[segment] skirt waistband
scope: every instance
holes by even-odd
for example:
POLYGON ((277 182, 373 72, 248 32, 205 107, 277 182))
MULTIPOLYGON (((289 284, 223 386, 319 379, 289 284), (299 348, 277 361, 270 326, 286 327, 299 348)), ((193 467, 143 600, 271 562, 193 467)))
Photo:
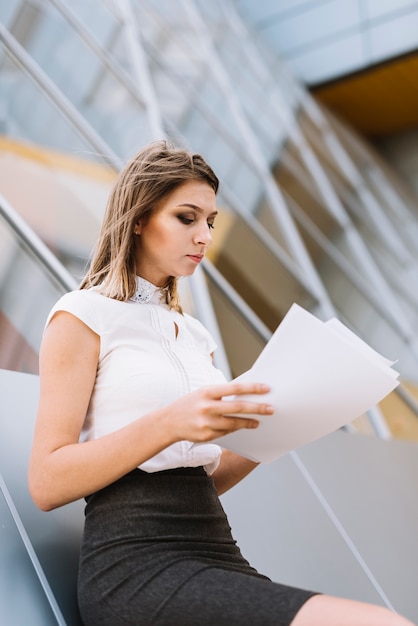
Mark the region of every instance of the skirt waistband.
POLYGON ((166 469, 154 472, 147 472, 139 468, 135 468, 130 474, 138 473, 148 475, 175 475, 194 476, 192 475, 201 476, 208 476, 203 466, 198 466, 196 467, 179 467, 170 469, 166 469))

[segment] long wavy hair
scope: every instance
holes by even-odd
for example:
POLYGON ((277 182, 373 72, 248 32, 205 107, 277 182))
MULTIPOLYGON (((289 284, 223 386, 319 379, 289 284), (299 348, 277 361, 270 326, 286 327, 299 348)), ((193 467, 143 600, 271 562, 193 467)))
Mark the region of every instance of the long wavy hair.
MULTIPOLYGON (((101 293, 117 300, 128 301, 136 291, 135 242, 134 226, 139 220, 146 221, 164 198, 179 186, 188 181, 201 181, 207 183, 217 194, 219 183, 218 178, 202 156, 172 145, 166 141, 159 141, 151 144, 140 151, 129 161, 117 177, 109 197, 99 237, 92 256, 89 269, 81 283, 80 289, 98 287, 101 293)), ((181 312, 176 277, 170 277, 165 287, 166 301, 170 307, 181 312)))

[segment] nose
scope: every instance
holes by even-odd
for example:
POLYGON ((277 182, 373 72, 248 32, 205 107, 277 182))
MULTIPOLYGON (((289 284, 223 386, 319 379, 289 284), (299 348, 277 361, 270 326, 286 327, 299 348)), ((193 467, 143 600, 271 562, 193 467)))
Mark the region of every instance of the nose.
POLYGON ((194 236, 194 244, 208 246, 212 243, 212 237, 211 230, 208 224, 205 222, 200 224, 194 236))

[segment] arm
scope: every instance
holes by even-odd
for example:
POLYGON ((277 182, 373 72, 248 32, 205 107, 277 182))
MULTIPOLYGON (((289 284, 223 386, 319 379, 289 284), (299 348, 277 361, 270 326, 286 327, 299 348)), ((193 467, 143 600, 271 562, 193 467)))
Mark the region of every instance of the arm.
POLYGON ((222 453, 220 464, 212 475, 218 494, 221 495, 237 484, 259 465, 259 463, 246 458, 228 450, 224 450, 222 453))
POLYGON ((253 428, 259 424, 256 420, 229 416, 224 414, 250 413, 269 414, 274 410, 264 403, 256 403, 237 399, 223 400, 224 396, 244 394, 265 393, 269 390, 261 384, 246 385, 233 383, 204 388, 182 397, 166 407, 149 413, 117 431, 93 441, 79 443, 79 437, 87 411, 96 376, 100 343, 99 337, 81 321, 69 313, 60 312, 55 315, 46 329, 40 355, 40 397, 29 471, 29 487, 35 503, 43 510, 48 510, 85 496, 110 484, 176 441, 185 440, 200 442, 207 441, 241 428, 253 428))
POLYGON ((156 427, 157 416, 149 416, 101 439, 82 443, 78 442, 95 381, 100 344, 100 338, 77 318, 65 312, 59 312, 53 318, 45 332, 40 354, 40 397, 29 470, 29 486, 33 499, 41 509, 48 510, 87 495, 111 483, 171 443, 167 429, 156 427))

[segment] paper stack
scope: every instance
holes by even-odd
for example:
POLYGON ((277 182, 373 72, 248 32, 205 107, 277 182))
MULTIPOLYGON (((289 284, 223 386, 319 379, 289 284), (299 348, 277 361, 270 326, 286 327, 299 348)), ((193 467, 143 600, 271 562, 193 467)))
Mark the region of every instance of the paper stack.
MULTIPOLYGON (((236 380, 267 383, 272 390, 261 399, 275 406, 275 414, 267 416, 255 416, 260 422, 259 428, 250 430, 243 429, 220 438, 212 442, 256 461, 269 462, 289 451, 313 441, 333 431, 357 418, 379 402, 399 384, 397 380, 399 374, 390 367, 393 363, 379 354, 335 318, 324 323, 295 303, 291 308, 250 370, 236 380)), ((260 402, 260 396, 241 396, 260 402)))

